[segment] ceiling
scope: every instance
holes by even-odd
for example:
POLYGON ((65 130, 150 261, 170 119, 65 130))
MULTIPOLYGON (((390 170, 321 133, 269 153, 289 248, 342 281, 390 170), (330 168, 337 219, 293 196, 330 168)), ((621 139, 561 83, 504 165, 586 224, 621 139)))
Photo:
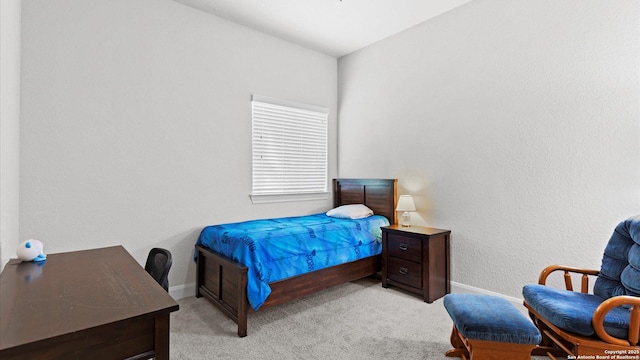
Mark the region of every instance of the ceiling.
POLYGON ((418 24, 468 2, 472 0, 174 0, 189 6, 317 51, 336 57, 345 55, 418 24))

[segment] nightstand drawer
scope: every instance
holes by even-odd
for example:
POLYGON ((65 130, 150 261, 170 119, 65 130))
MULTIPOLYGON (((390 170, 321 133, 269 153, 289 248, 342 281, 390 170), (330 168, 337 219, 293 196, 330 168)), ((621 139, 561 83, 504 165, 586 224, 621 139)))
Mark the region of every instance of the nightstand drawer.
POLYGON ((388 279, 399 282, 412 287, 418 288, 422 288, 422 273, 421 275, 422 266, 420 263, 416 263, 400 259, 393 258, 389 258, 387 262, 388 270, 388 279))
POLYGON ((422 241, 417 238, 405 236, 395 233, 388 233, 388 255, 394 257, 408 260, 419 263, 422 263, 422 241))

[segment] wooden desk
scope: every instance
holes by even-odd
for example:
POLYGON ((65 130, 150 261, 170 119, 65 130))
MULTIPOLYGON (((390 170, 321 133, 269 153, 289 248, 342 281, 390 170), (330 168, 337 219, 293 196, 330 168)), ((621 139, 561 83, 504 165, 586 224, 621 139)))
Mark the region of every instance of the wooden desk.
POLYGON ((47 255, 47 260, 41 265, 31 262, 20 263, 16 260, 9 261, 0 275, 0 358, 4 360, 17 359, 145 359, 153 357, 160 359, 169 359, 169 312, 177 311, 179 306, 130 255, 121 245, 99 249, 47 255))

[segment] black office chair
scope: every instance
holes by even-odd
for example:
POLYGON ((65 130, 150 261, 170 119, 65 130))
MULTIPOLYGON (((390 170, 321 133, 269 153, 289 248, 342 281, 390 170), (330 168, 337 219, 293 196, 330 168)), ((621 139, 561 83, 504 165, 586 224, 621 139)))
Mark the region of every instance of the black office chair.
POLYGON ((172 258, 171 254, 168 250, 159 248, 154 248, 150 250, 146 263, 145 270, 168 292, 168 274, 172 264, 172 258))

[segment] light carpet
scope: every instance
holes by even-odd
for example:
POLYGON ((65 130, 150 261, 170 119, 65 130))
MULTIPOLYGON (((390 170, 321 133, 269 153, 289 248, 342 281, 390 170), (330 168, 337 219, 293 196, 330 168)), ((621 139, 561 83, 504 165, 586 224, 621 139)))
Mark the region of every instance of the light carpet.
POLYGON ((203 298, 190 297, 179 300, 180 310, 171 314, 170 354, 172 359, 272 359, 276 360, 296 359, 451 359, 443 355, 451 347, 449 340, 452 323, 440 299, 431 304, 425 303, 417 296, 392 288, 382 288, 379 279, 367 278, 334 287, 304 298, 249 314, 248 321, 248 337, 238 338, 236 324, 203 298))

